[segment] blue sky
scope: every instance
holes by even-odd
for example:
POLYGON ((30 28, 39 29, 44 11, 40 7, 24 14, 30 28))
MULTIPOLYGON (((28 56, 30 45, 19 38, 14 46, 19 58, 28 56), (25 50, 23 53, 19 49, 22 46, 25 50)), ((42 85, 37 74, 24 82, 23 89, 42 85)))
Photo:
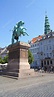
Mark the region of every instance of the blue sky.
POLYGON ((45 11, 47 11, 47 13, 49 20, 51 29, 54 30, 54 0, 0 0, 0 47, 4 47, 9 45, 10 43, 11 45, 12 32, 9 30, 12 30, 14 26, 18 21, 23 20, 25 23, 24 27, 27 28, 27 34, 28 32, 29 36, 24 36, 20 37, 19 41, 29 42, 27 41, 30 40, 34 37, 39 36, 37 35, 42 35, 44 32, 44 27, 45 15, 45 11))

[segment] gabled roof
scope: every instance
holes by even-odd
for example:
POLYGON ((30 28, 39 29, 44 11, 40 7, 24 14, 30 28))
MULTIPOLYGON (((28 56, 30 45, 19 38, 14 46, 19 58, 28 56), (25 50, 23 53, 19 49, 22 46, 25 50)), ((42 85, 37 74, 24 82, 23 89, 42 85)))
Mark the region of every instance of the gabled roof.
POLYGON ((6 46, 5 48, 1 48, 0 53, 0 55, 8 53, 7 48, 6 46))
POLYGON ((42 35, 39 35, 39 36, 32 39, 31 42, 32 43, 34 43, 41 40, 42 39, 42 35))

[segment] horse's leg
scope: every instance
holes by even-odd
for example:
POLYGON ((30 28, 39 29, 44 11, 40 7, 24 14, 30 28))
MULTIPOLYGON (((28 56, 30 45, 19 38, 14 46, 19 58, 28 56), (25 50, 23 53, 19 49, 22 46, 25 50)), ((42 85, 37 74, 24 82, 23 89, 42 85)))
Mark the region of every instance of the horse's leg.
POLYGON ((18 36, 17 41, 18 43, 19 38, 18 36))
POLYGON ((16 39, 16 42, 18 42, 18 39, 16 39))
POLYGON ((29 35, 25 32, 23 31, 20 33, 24 36, 27 35, 27 36, 29 35))

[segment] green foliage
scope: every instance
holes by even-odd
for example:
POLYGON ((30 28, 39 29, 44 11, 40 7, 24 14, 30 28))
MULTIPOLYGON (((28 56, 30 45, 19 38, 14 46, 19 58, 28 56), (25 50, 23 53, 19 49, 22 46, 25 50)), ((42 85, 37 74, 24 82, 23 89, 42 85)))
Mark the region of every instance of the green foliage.
POLYGON ((3 64, 5 63, 3 59, 1 61, 0 59, 0 63, 3 64))
POLYGON ((8 63, 8 55, 3 58, 3 60, 0 56, 0 63, 3 64, 8 63))
POLYGON ((8 63, 8 55, 4 57, 3 60, 5 63, 8 63))
POLYGON ((28 61, 30 65, 34 60, 33 56, 30 50, 28 50, 28 61))
POLYGON ((0 63, 2 63, 2 58, 0 56, 0 63))

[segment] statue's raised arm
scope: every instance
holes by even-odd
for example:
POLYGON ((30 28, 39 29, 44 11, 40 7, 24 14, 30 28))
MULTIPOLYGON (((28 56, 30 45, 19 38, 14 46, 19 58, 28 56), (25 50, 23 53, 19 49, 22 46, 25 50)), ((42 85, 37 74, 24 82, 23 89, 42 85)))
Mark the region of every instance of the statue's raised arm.
POLYGON ((14 40, 16 40, 17 43, 18 41, 20 36, 23 35, 23 36, 27 35, 28 37, 28 34, 26 32, 26 28, 23 27, 24 23, 25 22, 21 21, 17 23, 14 27, 12 37, 12 44, 14 44, 14 40))

